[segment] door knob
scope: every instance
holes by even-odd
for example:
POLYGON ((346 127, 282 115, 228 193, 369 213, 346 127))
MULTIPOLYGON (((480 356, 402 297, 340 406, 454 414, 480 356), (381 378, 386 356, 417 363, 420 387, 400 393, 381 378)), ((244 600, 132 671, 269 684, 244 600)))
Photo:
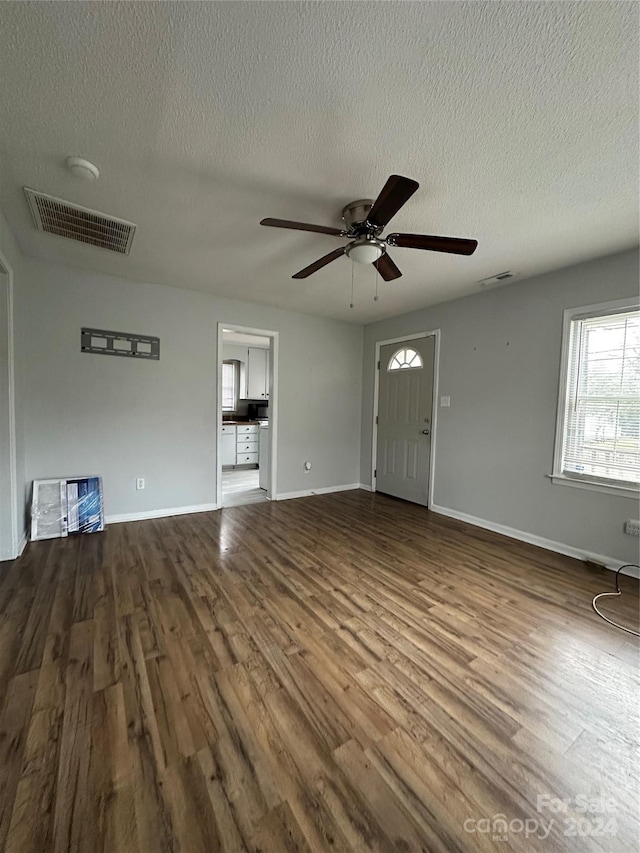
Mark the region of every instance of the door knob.
POLYGON ((429 430, 426 429, 422 430, 422 432, 424 435, 429 435, 429 430))

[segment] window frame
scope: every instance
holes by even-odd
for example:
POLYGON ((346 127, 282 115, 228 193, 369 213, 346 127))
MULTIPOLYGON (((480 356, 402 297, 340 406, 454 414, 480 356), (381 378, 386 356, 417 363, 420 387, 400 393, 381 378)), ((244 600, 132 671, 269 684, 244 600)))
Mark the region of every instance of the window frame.
POLYGON ((562 337, 558 400, 554 446, 553 471, 550 477, 553 483, 621 496, 637 498, 640 493, 640 484, 636 485, 614 480, 610 482, 593 477, 577 474, 573 476, 562 471, 562 460, 565 440, 566 412, 571 331, 573 321, 595 317, 613 315, 640 308, 640 299, 633 297, 623 299, 566 309, 563 315, 562 337))
POLYGON ((394 372, 406 370, 416 370, 424 368, 424 363, 422 355, 412 347, 404 346, 397 349, 390 358, 387 365, 387 372, 394 372), (412 361, 417 356, 420 364, 414 365, 409 362, 405 362, 395 367, 392 366, 394 361, 396 360, 401 352, 406 354, 408 352, 414 353, 410 360, 412 361))
POLYGON ((240 388, 240 361, 236 359, 224 359, 222 363, 221 380, 222 385, 224 385, 224 366, 229 365, 233 368, 234 376, 234 404, 232 408, 226 408, 224 405, 224 399, 221 400, 221 408, 223 413, 237 413, 239 400, 240 388))

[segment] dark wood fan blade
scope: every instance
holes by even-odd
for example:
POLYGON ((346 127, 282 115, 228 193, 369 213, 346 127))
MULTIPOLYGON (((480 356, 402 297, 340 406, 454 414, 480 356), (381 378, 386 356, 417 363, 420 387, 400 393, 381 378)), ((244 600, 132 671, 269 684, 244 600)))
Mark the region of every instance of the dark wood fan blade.
POLYGON ((465 255, 472 255, 476 249, 478 244, 476 240, 447 237, 412 234, 407 234, 398 233, 388 235, 386 239, 389 245, 399 247, 410 248, 465 255))
POLYGON ((389 281, 396 279, 402 276, 401 272, 389 255, 385 253, 378 260, 374 262, 374 265, 384 280, 389 281))
POLYGON ((324 256, 292 276, 295 279, 302 279, 309 276, 328 264, 342 256, 346 250, 346 245, 324 256))
POLYGON ((347 232, 341 229, 318 225, 293 221, 270 218, 266 218, 260 221, 261 225, 266 226, 297 230, 313 232, 326 234, 334 236, 346 236, 347 232))
POLYGON ((416 181, 399 175, 391 175, 376 200, 367 217, 368 221, 377 226, 384 227, 416 191, 420 187, 416 181))

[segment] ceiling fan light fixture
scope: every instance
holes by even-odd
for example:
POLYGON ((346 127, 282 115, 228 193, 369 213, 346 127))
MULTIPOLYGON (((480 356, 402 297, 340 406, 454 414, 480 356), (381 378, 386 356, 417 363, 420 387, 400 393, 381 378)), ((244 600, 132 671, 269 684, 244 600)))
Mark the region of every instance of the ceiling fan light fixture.
POLYGON ((385 251, 385 247, 382 242, 375 239, 367 238, 363 238, 347 246, 346 251, 347 256, 353 261, 365 264, 370 264, 380 259, 385 251))
POLYGON ((416 249, 460 255, 472 255, 477 247, 477 240, 417 234, 394 233, 382 238, 381 234, 389 222, 419 188, 419 184, 412 179, 399 175, 391 175, 388 179, 375 201, 362 199, 350 203, 343 208, 342 216, 346 229, 281 219, 267 218, 261 220, 259 224, 266 226, 313 232, 346 238, 354 241, 329 253, 293 275, 293 279, 304 279, 346 254, 351 260, 359 263, 375 265, 377 273, 386 281, 392 281, 403 275, 387 253, 387 246, 416 249))

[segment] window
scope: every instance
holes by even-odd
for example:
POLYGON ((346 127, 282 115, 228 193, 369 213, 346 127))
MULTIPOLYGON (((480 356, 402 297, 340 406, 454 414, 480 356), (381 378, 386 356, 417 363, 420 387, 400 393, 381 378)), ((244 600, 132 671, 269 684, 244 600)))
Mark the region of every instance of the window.
POLYGON ((415 369, 423 367, 423 362, 419 353, 411 348, 401 348, 390 359, 388 367, 389 371, 404 369, 415 369))
POLYGON ((235 412, 237 407, 238 397, 239 375, 239 361, 235 360, 224 360, 222 367, 222 411, 235 412))
POLYGON ((640 479, 640 309, 627 300, 589 309, 573 309, 566 312, 563 345, 563 361, 553 478, 607 489, 613 487, 626 491, 638 490, 640 479))

